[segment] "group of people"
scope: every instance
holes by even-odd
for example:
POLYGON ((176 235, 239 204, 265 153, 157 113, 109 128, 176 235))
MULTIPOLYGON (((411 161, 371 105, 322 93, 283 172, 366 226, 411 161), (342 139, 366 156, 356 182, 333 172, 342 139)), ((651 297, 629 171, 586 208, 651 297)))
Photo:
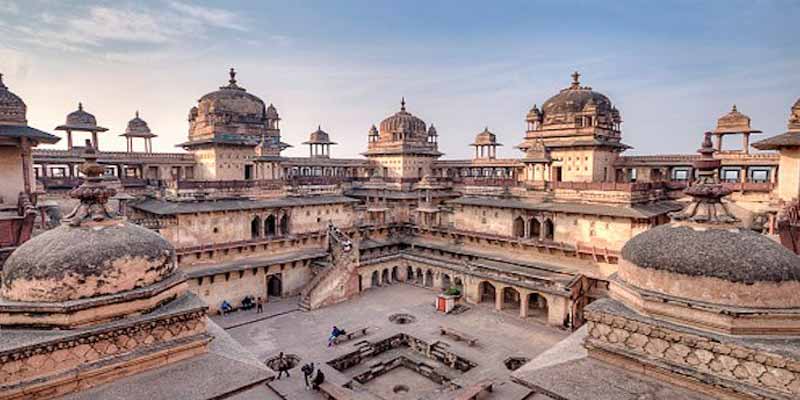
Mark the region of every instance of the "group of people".
MULTIPOLYGON (((307 389, 319 390, 319 385, 324 382, 325 376, 321 369, 316 369, 316 375, 314 374, 315 370, 315 366, 313 362, 301 366, 301 370, 303 373, 306 390, 307 389)), ((293 366, 289 359, 282 352, 280 352, 277 360, 273 366, 279 371, 276 380, 280 379, 285 373, 286 377, 290 377, 289 371, 293 366)))
MULTIPOLYGON (((253 296, 247 296, 242 300, 241 307, 242 310, 248 310, 254 307, 256 308, 256 313, 263 313, 263 306, 265 302, 265 299, 261 297, 254 298, 253 296)), ((220 312, 223 317, 234 310, 231 304, 227 300, 223 300, 223 301, 220 307, 220 312)))

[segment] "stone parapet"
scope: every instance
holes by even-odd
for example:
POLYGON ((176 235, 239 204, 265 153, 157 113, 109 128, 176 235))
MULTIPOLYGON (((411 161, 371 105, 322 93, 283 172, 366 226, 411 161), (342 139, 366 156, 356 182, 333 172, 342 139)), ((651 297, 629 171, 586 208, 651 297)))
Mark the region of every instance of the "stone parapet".
POLYGON ((652 369, 676 378, 676 383, 689 387, 702 386, 707 391, 718 393, 719 398, 771 399, 780 400, 796 399, 800 394, 800 343, 795 339, 782 338, 770 339, 751 339, 711 334, 662 322, 636 314, 620 303, 609 299, 603 299, 595 302, 586 309, 588 335, 585 344, 591 355, 602 359, 609 355, 622 361, 614 364, 637 371, 652 369))

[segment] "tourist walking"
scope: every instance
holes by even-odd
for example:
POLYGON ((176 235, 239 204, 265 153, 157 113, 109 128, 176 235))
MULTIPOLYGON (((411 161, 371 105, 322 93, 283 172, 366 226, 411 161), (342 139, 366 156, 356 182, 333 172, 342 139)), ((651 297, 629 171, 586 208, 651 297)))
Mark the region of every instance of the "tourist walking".
POLYGON ((257 299, 257 307, 256 312, 259 313, 263 313, 263 305, 264 301, 262 297, 259 296, 257 299))
POLYGON ((289 370, 290 369, 289 360, 285 356, 283 352, 280 352, 278 358, 276 362, 278 370, 278 375, 276 379, 280 379, 283 373, 285 373, 286 377, 290 377, 289 370))

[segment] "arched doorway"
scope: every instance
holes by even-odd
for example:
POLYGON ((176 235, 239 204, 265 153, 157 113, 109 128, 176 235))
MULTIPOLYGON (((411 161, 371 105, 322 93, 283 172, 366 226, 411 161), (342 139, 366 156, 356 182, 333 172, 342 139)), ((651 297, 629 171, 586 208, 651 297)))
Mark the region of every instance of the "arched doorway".
POLYGON ((388 269, 384 269, 381 274, 381 280, 383 284, 390 284, 391 282, 389 275, 389 271, 388 269))
POLYGON ((463 293, 463 283, 461 279, 461 278, 456 277, 454 280, 454 286, 459 289, 460 292, 463 293))
POLYGON ((427 287, 433 287, 433 274, 431 270, 427 270, 425 274, 425 279, 424 286, 427 287))
POLYGON ((424 285, 424 278, 423 271, 420 269, 422 268, 417 268, 416 275, 416 283, 419 285, 424 285))
POLYGON ((542 320, 547 321, 548 313, 548 306, 547 299, 543 296, 537 293, 530 293, 528 296, 528 317, 542 320))
POLYGON ((376 287, 380 286, 379 275, 377 269, 375 272, 374 270, 371 276, 371 287, 376 287))
POLYGON ((441 288, 445 290, 449 289, 451 286, 451 279, 449 275, 447 274, 443 274, 442 279, 441 288))
POLYGON ((288 235, 289 233, 289 216, 285 214, 281 217, 280 222, 280 234, 283 235, 288 235))
POLYGON ((543 225, 544 239, 549 240, 554 240, 554 224, 551 219, 549 219, 549 218, 545 220, 543 225))
POLYGON ((502 309, 506 309, 511 310, 518 311, 520 307, 521 301, 520 293, 512 287, 505 287, 503 290, 503 296, 502 309))
POLYGON ((256 239, 260 237, 261 235, 261 221, 260 217, 256 216, 255 216, 251 222, 251 237, 252 239, 256 239))
POLYGON ((391 271, 391 281, 394 282, 398 282, 400 281, 399 276, 398 267, 396 266, 394 266, 391 271))
POLYGON ((265 236, 267 237, 271 237, 276 236, 276 218, 274 215, 270 215, 265 219, 264 224, 264 228, 265 236))
POLYGON ((412 282, 414 279, 414 271, 412 267, 411 266, 407 266, 406 277, 406 281, 408 282, 412 282))
POLYGON ((496 290, 493 284, 489 282, 485 281, 480 283, 479 287, 480 299, 480 303, 487 303, 494 304, 496 300, 496 290))
POLYGON ((276 274, 267 276, 267 297, 282 297, 283 293, 282 288, 282 280, 279 274, 276 274))
POLYGON ((520 216, 519 216, 514 219, 513 224, 513 235, 516 237, 521 238, 525 237, 525 226, 524 219, 520 216))
POLYGON ((540 239, 541 229, 541 223, 535 218, 531 220, 529 232, 529 237, 536 240, 540 239))

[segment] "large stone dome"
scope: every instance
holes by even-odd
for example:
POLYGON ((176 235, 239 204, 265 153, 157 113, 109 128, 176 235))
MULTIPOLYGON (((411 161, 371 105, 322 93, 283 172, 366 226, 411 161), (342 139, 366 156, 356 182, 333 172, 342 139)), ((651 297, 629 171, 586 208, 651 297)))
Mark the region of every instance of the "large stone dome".
POLYGON ((247 92, 245 88, 238 86, 235 77, 235 71, 231 68, 229 84, 225 86, 221 86, 219 90, 206 94, 199 99, 198 112, 202 113, 223 114, 228 115, 229 122, 235 122, 239 121, 248 122, 260 122, 266 119, 266 106, 263 100, 256 96, 247 92))
POLYGON ((596 107, 597 110, 603 112, 610 112, 613 108, 612 104, 608 97, 598 92, 593 91, 591 87, 581 86, 578 80, 579 74, 573 74, 573 81, 570 87, 564 89, 554 96, 545 101, 542 107, 542 111, 546 118, 548 114, 560 114, 579 113, 585 111, 590 107, 596 107))
POLYGON ((145 228, 120 220, 110 220, 101 225, 72 227, 66 224, 35 237, 21 246, 11 254, 5 264, 0 296, 7 300, 26 302, 60 302, 115 294, 151 285, 168 277, 177 271, 175 251, 173 246, 161 236, 145 228))
POLYGON ((421 119, 406 111, 404 98, 401 102, 401 109, 396 113, 384 119, 379 126, 379 130, 381 134, 389 134, 403 130, 410 132, 413 136, 426 137, 427 133, 426 123, 421 119))
POLYGON ((712 277, 735 283, 740 283, 800 281, 800 258, 776 242, 760 234, 744 228, 717 229, 713 228, 698 228, 677 224, 668 224, 649 229, 628 241, 622 250, 622 256, 625 260, 642 268, 665 271, 672 273, 695 277, 712 277))
POLYGON ((27 125, 26 114, 27 107, 23 100, 15 94, 9 90, 2 80, 2 74, 0 74, 0 124, 5 125, 27 125))

